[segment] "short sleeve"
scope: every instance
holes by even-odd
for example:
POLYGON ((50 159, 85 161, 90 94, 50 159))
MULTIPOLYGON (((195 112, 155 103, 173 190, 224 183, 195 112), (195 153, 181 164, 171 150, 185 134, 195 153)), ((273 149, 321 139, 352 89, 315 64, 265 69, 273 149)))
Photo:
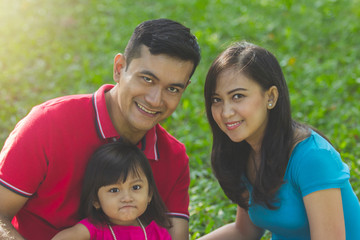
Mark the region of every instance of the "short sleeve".
POLYGON ((163 129, 159 124, 157 129, 159 153, 160 159, 157 161, 149 161, 152 167, 153 173, 158 190, 168 210, 168 215, 172 217, 177 217, 189 220, 189 189, 190 181, 189 158, 186 153, 186 149, 183 143, 180 142, 163 129))
POLYGON ((297 153, 294 157, 296 161, 293 171, 293 177, 295 182, 303 197, 313 192, 333 188, 340 188, 348 181, 350 174, 348 166, 341 161, 340 155, 326 140, 317 135, 315 136, 311 136, 307 143, 302 145, 300 149, 297 149, 297 153))
MULTIPOLYGON (((178 178, 175 184, 172 188, 172 191, 167 202, 166 203, 169 211, 169 215, 175 217, 183 218, 187 220, 189 220, 189 213, 188 209, 189 205, 189 191, 190 179, 189 166, 190 165, 187 164, 183 165, 181 170, 179 173, 178 178)), ((184 156, 185 160, 186 158, 186 162, 188 162, 188 157, 185 153, 184 156)))
POLYGON ((105 230, 100 227, 101 228, 98 228, 93 224, 89 221, 90 220, 86 218, 82 220, 78 223, 84 225, 88 230, 90 234, 90 239, 111 239, 110 237, 106 238, 106 231, 102 231, 105 230))
POLYGON ((39 107, 35 107, 26 117, 19 122, 6 141, 0 155, 0 183, 5 187, 23 196, 28 197, 32 196, 36 191, 38 187, 46 176, 47 162, 45 151, 47 128, 47 124, 46 120, 43 116, 43 109, 39 107))

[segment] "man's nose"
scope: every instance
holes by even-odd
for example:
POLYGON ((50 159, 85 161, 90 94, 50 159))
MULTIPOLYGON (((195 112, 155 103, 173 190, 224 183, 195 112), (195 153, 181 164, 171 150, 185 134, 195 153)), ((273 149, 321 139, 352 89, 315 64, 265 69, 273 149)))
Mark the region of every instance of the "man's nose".
POLYGON ((150 89, 149 90, 145 96, 145 100, 149 105, 150 106, 155 107, 159 107, 161 105, 162 101, 162 92, 160 87, 156 86, 155 86, 150 89))

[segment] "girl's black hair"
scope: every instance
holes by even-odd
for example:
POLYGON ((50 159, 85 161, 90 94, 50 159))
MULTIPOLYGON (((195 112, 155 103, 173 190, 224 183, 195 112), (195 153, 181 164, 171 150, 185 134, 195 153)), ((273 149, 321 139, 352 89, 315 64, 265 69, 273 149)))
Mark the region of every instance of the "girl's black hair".
POLYGON ((98 201, 98 191, 101 187, 117 183, 121 179, 124 183, 130 173, 137 175, 139 175, 140 168, 148 180, 149 188, 149 194, 152 194, 152 199, 145 212, 139 217, 142 222, 148 224, 153 220, 159 225, 166 228, 171 228, 171 223, 166 213, 167 209, 160 196, 157 189, 150 165, 146 157, 140 149, 133 145, 124 141, 118 141, 103 145, 97 149, 90 159, 86 169, 81 196, 79 212, 81 218, 89 218, 90 221, 98 225, 110 223, 108 218, 101 209, 96 209, 93 205, 94 201, 98 201))
POLYGON ((270 110, 268 125, 267 125, 261 147, 261 162, 257 172, 252 194, 253 202, 263 204, 270 208, 274 208, 273 204, 275 200, 275 193, 283 183, 283 179, 293 144, 295 126, 304 126, 292 120, 291 113, 289 95, 288 90, 282 70, 275 56, 265 49, 247 42, 240 42, 231 46, 224 51, 215 59, 208 72, 206 79, 204 92, 206 107, 207 117, 213 133, 213 142, 211 158, 212 167, 215 175, 226 195, 234 202, 244 209, 248 209, 248 197, 244 194, 247 190, 244 181, 251 147, 246 141, 234 142, 219 128, 212 115, 211 109, 212 101, 212 97, 215 91, 218 77, 224 70, 233 69, 253 80, 261 86, 264 91, 268 90, 272 86, 276 86, 278 90, 279 96, 275 107, 270 110))

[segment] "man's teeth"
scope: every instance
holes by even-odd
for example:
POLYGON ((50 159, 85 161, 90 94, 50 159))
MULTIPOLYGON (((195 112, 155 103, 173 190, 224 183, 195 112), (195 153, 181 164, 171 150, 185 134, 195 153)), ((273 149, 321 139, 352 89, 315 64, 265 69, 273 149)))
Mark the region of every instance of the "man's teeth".
POLYGON ((152 111, 149 110, 143 107, 142 105, 138 104, 136 104, 140 107, 139 108, 146 112, 150 114, 156 114, 156 112, 152 111))

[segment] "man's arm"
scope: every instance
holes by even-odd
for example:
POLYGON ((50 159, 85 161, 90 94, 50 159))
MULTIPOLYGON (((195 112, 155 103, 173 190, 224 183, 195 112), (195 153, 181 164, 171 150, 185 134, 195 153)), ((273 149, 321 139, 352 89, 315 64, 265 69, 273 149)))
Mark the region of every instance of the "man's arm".
POLYGON ((22 240, 24 239, 15 229, 11 223, 12 219, 20 209, 24 206, 28 199, 28 198, 24 197, 9 190, 1 185, 0 186, 0 240, 7 240, 11 239, 16 240, 22 240))
POLYGON ((189 238, 189 224, 187 220, 180 218, 174 217, 170 217, 171 222, 173 226, 173 227, 169 229, 169 232, 172 238, 172 240, 188 240, 189 238))

